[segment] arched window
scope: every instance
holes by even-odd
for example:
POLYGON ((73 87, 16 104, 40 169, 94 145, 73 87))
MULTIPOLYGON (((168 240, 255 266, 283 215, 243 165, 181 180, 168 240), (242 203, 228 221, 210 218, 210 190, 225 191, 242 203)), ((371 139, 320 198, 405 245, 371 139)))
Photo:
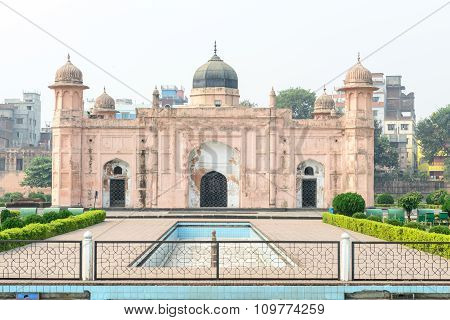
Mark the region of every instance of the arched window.
POLYGON ((120 166, 116 166, 113 171, 114 175, 121 175, 122 173, 122 168, 120 166))
POLYGON ((306 167, 304 171, 304 175, 314 175, 314 169, 311 167, 306 167))

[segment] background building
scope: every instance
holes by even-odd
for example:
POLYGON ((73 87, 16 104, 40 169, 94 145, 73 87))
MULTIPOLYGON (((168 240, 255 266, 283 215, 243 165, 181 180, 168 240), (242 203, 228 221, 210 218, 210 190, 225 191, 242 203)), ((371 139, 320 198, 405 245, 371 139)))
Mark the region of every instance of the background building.
POLYGON ((422 148, 418 144, 418 168, 420 172, 425 172, 430 179, 435 180, 444 180, 444 175, 445 165, 444 163, 448 156, 445 156, 442 152, 437 155, 433 157, 432 161, 429 164, 424 158, 422 152, 422 148))
POLYGON ((178 88, 177 86, 173 85, 164 85, 166 86, 161 86, 161 97, 160 99, 162 108, 168 106, 172 107, 187 104, 188 100, 186 96, 185 95, 185 91, 183 87, 178 88))
POLYGON ((23 92, 23 100, 17 99, 5 99, 4 104, 0 104, 0 118, 4 118, 0 122, 0 146, 7 147, 34 146, 38 146, 40 138, 41 112, 41 107, 40 94, 35 92, 23 92), (12 126, 12 130, 8 129, 12 126))
MULTIPOLYGON (((374 120, 378 121, 383 129, 384 123, 385 101, 385 97, 386 89, 384 75, 383 73, 372 73, 373 86, 379 88, 374 93, 372 99, 372 107, 374 120)), ((384 130, 381 131, 384 133, 384 130)))
POLYGON ((414 105, 414 93, 411 92, 407 94, 403 93, 404 87, 401 82, 402 76, 386 76, 386 98, 384 118, 384 132, 389 138, 390 143, 396 146, 399 156, 399 169, 412 171, 418 169, 417 152, 417 142, 415 136, 416 119, 414 105))

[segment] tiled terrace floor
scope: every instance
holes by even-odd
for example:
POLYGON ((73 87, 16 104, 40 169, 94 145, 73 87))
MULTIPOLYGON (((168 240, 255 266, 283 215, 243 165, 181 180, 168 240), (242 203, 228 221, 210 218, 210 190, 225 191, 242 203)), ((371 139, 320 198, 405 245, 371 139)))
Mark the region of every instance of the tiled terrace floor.
MULTIPOLYGON (((156 240, 162 236, 170 227, 178 221, 212 221, 217 222, 226 220, 198 219, 128 219, 108 219, 102 223, 52 238, 51 240, 81 240, 85 231, 90 230, 93 234, 94 240, 141 241, 149 241, 156 240)), ((378 239, 326 224, 319 220, 303 220, 247 219, 239 220, 233 219, 232 222, 236 222, 241 221, 250 222, 258 229, 270 240, 295 241, 339 241, 343 232, 347 232, 356 241, 374 241, 378 239)))

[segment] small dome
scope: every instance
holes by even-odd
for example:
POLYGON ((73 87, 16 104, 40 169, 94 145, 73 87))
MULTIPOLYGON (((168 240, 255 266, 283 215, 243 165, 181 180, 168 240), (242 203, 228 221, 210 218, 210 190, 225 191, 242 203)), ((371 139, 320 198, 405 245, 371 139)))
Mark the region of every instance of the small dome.
POLYGON ((315 102, 314 109, 315 111, 322 110, 333 110, 335 107, 335 102, 331 95, 328 95, 324 87, 324 91, 322 95, 317 98, 315 102))
POLYGON ((223 61, 216 53, 216 47, 214 48, 214 54, 208 62, 198 68, 195 73, 193 79, 193 88, 221 87, 231 88, 234 89, 238 89, 238 78, 237 74, 234 69, 223 61))
POLYGON ((82 84, 83 82, 83 77, 82 73, 77 67, 72 64, 70 60, 70 56, 68 54, 68 59, 65 65, 64 65, 57 70, 55 77, 55 83, 71 83, 82 84))
POLYGON ((95 101, 94 109, 108 109, 115 110, 115 102, 113 98, 107 94, 105 89, 104 87, 104 91, 95 101))
POLYGON ((358 62, 348 71, 344 82, 346 86, 347 85, 354 85, 363 84, 368 85, 372 85, 373 83, 372 76, 371 72, 367 69, 361 64, 359 54, 358 55, 358 62))

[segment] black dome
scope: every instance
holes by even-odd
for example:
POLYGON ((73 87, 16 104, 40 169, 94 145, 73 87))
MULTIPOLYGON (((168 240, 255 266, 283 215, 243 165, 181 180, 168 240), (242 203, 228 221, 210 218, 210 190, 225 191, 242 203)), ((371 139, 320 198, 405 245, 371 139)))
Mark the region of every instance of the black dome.
POLYGON ((215 54, 214 54, 210 60, 206 63, 197 69, 194 75, 193 82, 193 88, 221 87, 231 88, 238 89, 238 79, 237 74, 233 68, 227 64, 215 54))

